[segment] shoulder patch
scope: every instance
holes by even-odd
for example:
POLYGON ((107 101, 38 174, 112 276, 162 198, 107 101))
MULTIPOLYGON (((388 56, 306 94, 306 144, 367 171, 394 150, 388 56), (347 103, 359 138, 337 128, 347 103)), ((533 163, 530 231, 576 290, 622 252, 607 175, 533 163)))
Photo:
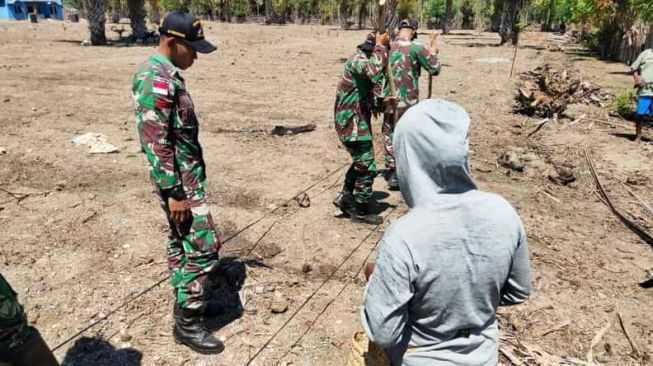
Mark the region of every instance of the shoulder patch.
POLYGON ((169 93, 169 82, 167 79, 160 77, 156 77, 152 85, 153 87, 152 92, 156 94, 165 95, 167 96, 169 93))

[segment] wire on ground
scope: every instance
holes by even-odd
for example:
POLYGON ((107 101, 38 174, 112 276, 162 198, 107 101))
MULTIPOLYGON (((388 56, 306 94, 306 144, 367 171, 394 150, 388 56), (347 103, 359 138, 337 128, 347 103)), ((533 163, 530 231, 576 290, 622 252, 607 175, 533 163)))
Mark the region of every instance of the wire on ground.
MULTIPOLYGON (((110 311, 104 316, 99 318, 81 330, 77 332, 53 348, 52 349, 53 352, 57 350, 107 319, 118 311, 160 285, 168 279, 170 275, 168 275, 149 286, 135 295, 127 299, 110 311)), ((282 207, 284 207, 298 196, 308 191, 326 179, 327 179, 348 165, 348 163, 337 168, 302 190, 292 197, 261 216, 238 231, 228 238, 224 240, 223 244, 225 244, 277 211, 282 207)), ((276 220, 258 241, 255 245, 270 231, 276 222, 276 220)), ((249 254, 255 248, 251 248, 249 254)))
MULTIPOLYGON (((353 255, 382 224, 379 224, 374 227, 361 241, 340 263, 329 275, 302 303, 281 326, 257 351, 248 361, 244 366, 249 366, 269 345, 276 337, 294 318, 314 297, 335 275, 342 267, 353 255)), ((318 317, 326 310, 326 306, 318 316, 318 317)), ((337 296, 344 291, 344 287, 340 291, 337 296)), ((390 214, 395 208, 393 207, 389 213, 390 214)), ((314 323, 315 319, 308 328, 314 323)), ((334 301, 333 299, 330 303, 334 301)), ((303 334, 300 338, 304 336, 303 334)))

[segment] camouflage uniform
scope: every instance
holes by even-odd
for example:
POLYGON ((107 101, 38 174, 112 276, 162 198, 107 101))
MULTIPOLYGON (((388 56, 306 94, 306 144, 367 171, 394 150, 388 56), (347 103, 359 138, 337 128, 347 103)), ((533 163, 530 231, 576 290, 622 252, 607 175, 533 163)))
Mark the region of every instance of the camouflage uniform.
POLYGON ((30 333, 23 307, 19 304, 16 294, 2 275, 0 275, 0 351, 6 351, 24 343, 30 333))
POLYGON ((345 189, 354 194, 356 204, 366 204, 372 194, 373 181, 377 171, 374 156, 371 127, 371 117, 374 98, 374 82, 378 82, 386 59, 386 50, 384 46, 376 45, 369 59, 361 49, 346 61, 343 74, 338 84, 334 109, 335 123, 335 128, 340 140, 347 149, 353 160, 345 178, 345 189))
MULTIPOLYGON (((436 54, 431 54, 429 49, 422 45, 402 37, 397 37, 391 45, 388 61, 391 65, 392 69, 392 75, 396 87, 398 100, 396 116, 391 113, 384 113, 384 122, 382 128, 385 146, 385 164, 387 169, 395 169, 394 149, 392 145, 393 139, 393 135, 396 123, 408 108, 418 103, 419 99, 419 79, 422 66, 431 75, 438 75, 441 70, 441 65, 436 54)), ((389 95, 389 85, 386 85, 384 94, 389 95)))
POLYGON ((202 150, 198 140, 198 121, 194 112, 194 106, 183 79, 170 61, 161 54, 151 57, 135 75, 133 81, 133 94, 137 127, 142 147, 150 166, 150 176, 170 226, 169 242, 167 246, 168 264, 171 274, 171 283, 176 292, 177 302, 182 308, 193 309, 201 309, 204 304, 204 288, 208 273, 217 265, 221 238, 217 231, 205 196, 206 176, 202 150), (172 220, 167 201, 171 197, 186 198, 192 213, 192 219, 182 223, 177 223, 172 220))

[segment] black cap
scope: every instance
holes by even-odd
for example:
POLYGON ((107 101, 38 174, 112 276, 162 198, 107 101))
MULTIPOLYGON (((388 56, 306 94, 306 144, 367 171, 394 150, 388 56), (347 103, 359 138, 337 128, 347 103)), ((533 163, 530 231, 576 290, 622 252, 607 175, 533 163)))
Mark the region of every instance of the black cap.
POLYGON ((371 52, 374 50, 376 43, 376 37, 373 33, 369 33, 366 37, 366 41, 358 46, 359 49, 365 52, 371 52))
POLYGON ((159 29, 159 33, 183 39, 191 48, 200 53, 210 53, 216 50, 216 47, 205 39, 203 29, 200 20, 189 13, 179 11, 175 11, 168 14, 164 19, 159 29))
POLYGON ((416 31, 418 29, 418 25, 417 21, 412 20, 408 19, 404 19, 400 22, 399 27, 399 29, 405 28, 409 28, 416 31))

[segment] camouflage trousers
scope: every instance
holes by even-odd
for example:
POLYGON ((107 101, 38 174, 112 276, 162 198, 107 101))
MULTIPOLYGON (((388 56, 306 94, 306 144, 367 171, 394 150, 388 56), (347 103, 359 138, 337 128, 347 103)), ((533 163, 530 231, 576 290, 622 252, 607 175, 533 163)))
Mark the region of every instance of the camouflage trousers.
POLYGON ((177 304, 182 308, 193 309, 201 309, 205 303, 205 288, 209 273, 217 266, 219 259, 219 250, 222 243, 222 239, 217 230, 206 199, 203 188, 190 193, 186 192, 187 198, 193 218, 183 223, 176 223, 170 216, 170 211, 168 205, 168 198, 160 194, 162 208, 165 212, 170 226, 169 239, 167 246, 167 256, 168 266, 171 273, 171 284, 175 291, 177 304))
POLYGON ((351 156, 353 161, 346 174, 344 188, 348 191, 353 192, 356 204, 366 204, 371 196, 374 178, 377 174, 377 168, 374 159, 374 149, 372 141, 359 141, 357 142, 346 142, 344 144, 351 156))
POLYGON ((23 343, 29 335, 29 329, 23 307, 19 304, 16 294, 2 275, 0 275, 0 353, 23 343))
POLYGON ((382 126, 382 133, 384 141, 384 147, 385 153, 384 160, 386 169, 391 170, 396 170, 395 155, 393 144, 394 131, 397 123, 409 107, 398 107, 397 110, 396 116, 392 113, 384 113, 384 118, 382 126))

